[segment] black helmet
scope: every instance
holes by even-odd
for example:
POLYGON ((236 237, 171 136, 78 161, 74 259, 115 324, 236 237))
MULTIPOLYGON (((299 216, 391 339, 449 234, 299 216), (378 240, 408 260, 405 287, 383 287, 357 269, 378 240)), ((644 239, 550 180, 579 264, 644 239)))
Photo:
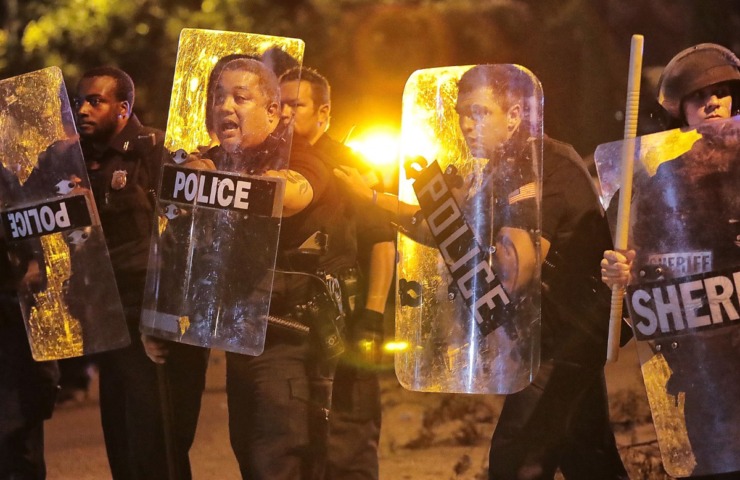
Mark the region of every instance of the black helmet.
POLYGON ((740 61, 736 55, 728 49, 719 45, 710 43, 702 43, 684 50, 675 55, 664 69, 658 84, 658 102, 673 118, 682 118, 681 101, 687 95, 700 89, 717 83, 729 81, 740 81, 740 61))

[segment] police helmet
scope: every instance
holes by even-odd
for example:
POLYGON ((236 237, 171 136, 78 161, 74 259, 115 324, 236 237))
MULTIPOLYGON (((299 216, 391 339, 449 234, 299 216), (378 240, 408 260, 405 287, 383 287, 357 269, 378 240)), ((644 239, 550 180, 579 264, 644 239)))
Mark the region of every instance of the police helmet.
MULTIPOLYGON (((719 45, 710 43, 703 43, 688 48, 676 54, 664 69, 658 83, 658 93, 657 102, 673 117, 679 119, 683 117, 681 106, 682 99, 689 94, 705 87, 722 82, 740 82, 740 61, 736 55, 728 49, 719 45)), ((733 90, 733 97, 737 95, 736 86, 733 90)), ((736 107, 735 102, 738 98, 733 98, 733 107, 736 107)))

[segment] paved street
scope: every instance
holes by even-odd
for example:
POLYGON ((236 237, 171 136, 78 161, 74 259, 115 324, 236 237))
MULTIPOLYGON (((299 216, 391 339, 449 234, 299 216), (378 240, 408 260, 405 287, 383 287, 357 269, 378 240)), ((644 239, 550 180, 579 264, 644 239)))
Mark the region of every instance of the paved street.
MULTIPOLYGON (((46 441, 48 480, 96 480, 109 479, 110 475, 106 458, 97 400, 97 383, 93 382, 90 391, 90 398, 77 404, 65 405, 55 411, 53 418, 46 424, 46 441)), ((212 355, 196 438, 191 454, 194 478, 206 480, 227 480, 240 478, 237 465, 230 448, 228 436, 226 397, 224 389, 225 375, 223 354, 217 352, 212 355)))
MULTIPOLYGON (((419 407, 431 394, 404 392, 403 407, 384 410, 384 426, 380 449, 381 478, 390 480, 462 479, 474 478, 484 467, 487 460, 487 440, 475 446, 443 446, 426 449, 398 449, 401 433, 413 433, 422 422, 416 418, 419 407), (465 476, 452 473, 460 459, 468 459, 471 466, 465 476)), ((105 480, 110 478, 103 442, 97 399, 97 382, 93 381, 89 398, 79 403, 63 406, 57 409, 46 427, 48 480, 105 480)), ((196 437, 191 454, 193 478, 197 480, 238 480, 240 476, 228 441, 227 412, 225 390, 225 368, 223 352, 213 351, 196 437)), ((607 378, 610 394, 626 389, 644 393, 633 342, 622 350, 618 364, 607 366, 607 378)), ((644 432, 634 431, 618 433, 618 443, 623 445, 647 438, 655 438, 650 424, 644 432)), ((400 391, 390 371, 384 385, 400 391)), ((383 403, 397 404, 396 396, 389 393, 393 398, 383 403)), ((489 429, 484 435, 486 439, 490 437, 489 429)))

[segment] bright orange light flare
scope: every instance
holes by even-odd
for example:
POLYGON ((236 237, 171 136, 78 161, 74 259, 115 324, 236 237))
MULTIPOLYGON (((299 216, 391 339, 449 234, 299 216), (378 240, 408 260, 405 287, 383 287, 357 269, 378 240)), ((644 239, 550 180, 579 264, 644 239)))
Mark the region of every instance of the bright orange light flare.
POLYGON ((397 342, 386 342, 384 345, 384 350, 390 353, 407 351, 409 348, 409 344, 404 341, 399 341, 401 342, 395 341, 397 342))
POLYGON ((388 166, 393 165, 397 162, 399 146, 399 132, 388 127, 376 127, 362 133, 358 136, 347 141, 348 146, 359 153, 371 164, 377 167, 385 170, 388 166))

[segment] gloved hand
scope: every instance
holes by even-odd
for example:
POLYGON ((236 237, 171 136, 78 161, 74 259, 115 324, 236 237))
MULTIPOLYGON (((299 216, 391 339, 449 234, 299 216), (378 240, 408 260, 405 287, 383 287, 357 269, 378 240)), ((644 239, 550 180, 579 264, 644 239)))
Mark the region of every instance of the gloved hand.
POLYGON ((372 310, 364 309, 358 314, 354 324, 353 335, 353 342, 360 357, 367 365, 377 366, 382 363, 384 335, 383 324, 383 314, 372 310))

